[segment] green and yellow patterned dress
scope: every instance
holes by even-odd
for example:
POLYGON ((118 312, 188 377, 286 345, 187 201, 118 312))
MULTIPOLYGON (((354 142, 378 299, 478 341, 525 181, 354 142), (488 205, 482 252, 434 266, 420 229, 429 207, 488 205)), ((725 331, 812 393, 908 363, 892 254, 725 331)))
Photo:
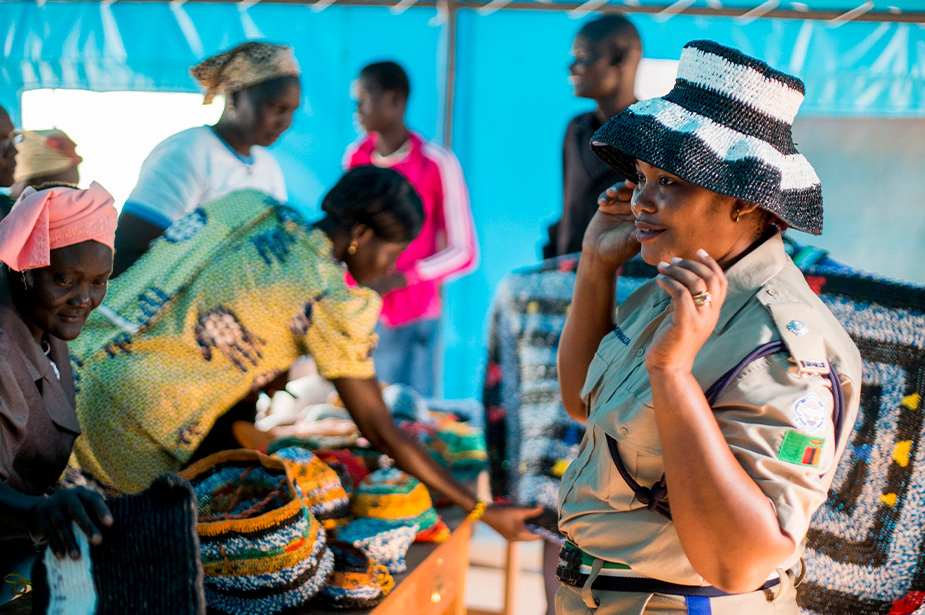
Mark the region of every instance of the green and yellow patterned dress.
POLYGON ((83 433, 77 440, 72 463, 105 485, 130 494, 146 488, 156 477, 184 466, 219 416, 254 389, 288 369, 300 355, 312 354, 324 378, 369 378, 375 375, 371 354, 377 341, 373 331, 382 305, 378 294, 366 288, 346 286, 343 267, 333 257, 331 241, 324 232, 307 227, 296 213, 256 191, 241 191, 204 205, 170 227, 140 260, 111 283, 105 302, 90 316, 79 338, 70 344, 77 388, 77 411, 83 433))

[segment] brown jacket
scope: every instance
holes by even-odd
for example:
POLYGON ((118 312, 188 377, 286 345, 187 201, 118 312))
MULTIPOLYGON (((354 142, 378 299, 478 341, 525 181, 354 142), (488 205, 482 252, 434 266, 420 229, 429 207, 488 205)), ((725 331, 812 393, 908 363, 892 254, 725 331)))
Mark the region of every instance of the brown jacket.
POLYGON ((35 341, 26 323, 12 302, 5 277, 0 275, 0 480, 21 492, 33 495, 43 494, 54 486, 66 466, 75 438, 80 432, 75 407, 75 390, 67 343, 50 336, 50 358, 60 370, 60 381, 48 359, 35 341))
MULTIPOLYGON (((75 439, 80 432, 75 407, 75 391, 67 343, 50 336, 50 358, 44 355, 10 297, 6 276, 0 274, 0 480, 19 491, 31 495, 40 495, 54 487, 65 468, 75 439), (59 367, 60 380, 56 375, 49 358, 59 367)), ((25 540, 6 541, 0 536, 0 572, 7 570, 17 559, 31 550, 31 545, 25 540)))

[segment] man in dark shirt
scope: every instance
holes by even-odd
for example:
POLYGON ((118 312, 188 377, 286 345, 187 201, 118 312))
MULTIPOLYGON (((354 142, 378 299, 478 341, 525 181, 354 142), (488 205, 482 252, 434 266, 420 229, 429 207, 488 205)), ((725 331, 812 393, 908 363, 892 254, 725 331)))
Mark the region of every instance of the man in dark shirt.
POLYGON ((580 251, 584 232, 597 208, 597 197, 610 186, 625 179, 596 157, 588 146, 592 135, 603 123, 635 102, 634 87, 635 77, 642 50, 639 34, 630 21, 621 15, 607 15, 585 24, 575 37, 572 48, 573 60, 570 66, 570 79, 576 96, 595 100, 597 106, 594 111, 581 114, 572 119, 568 126, 563 145, 563 217, 549 228, 549 243, 543 248, 543 257, 547 258, 580 251))

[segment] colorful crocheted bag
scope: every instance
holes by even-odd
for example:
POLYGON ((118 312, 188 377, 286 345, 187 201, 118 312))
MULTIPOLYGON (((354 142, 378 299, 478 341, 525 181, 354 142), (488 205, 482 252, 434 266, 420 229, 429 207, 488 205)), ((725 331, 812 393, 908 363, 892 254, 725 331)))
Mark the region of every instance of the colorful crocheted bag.
POLYGON ((142 613, 149 615, 205 615, 206 605, 203 590, 203 569, 199 559, 199 542, 196 531, 196 504, 194 490, 188 481, 175 475, 165 475, 155 480, 149 489, 139 494, 107 500, 114 522, 110 528, 101 528, 103 539, 99 546, 90 545, 85 534, 74 523, 74 531, 82 556, 76 561, 69 557, 59 560, 49 549, 37 560, 32 572, 32 614, 107 615, 142 613))
POLYGON ((431 496, 425 485, 415 478, 394 468, 376 470, 365 478, 357 487, 351 499, 351 508, 357 518, 372 518, 382 520, 392 525, 402 525, 415 524, 420 527, 415 540, 419 542, 441 542, 447 539, 451 533, 432 505, 431 496))
POLYGON ((196 492, 200 517, 198 526, 205 577, 205 595, 209 610, 230 615, 273 614, 305 605, 320 590, 333 568, 334 558, 328 549, 325 530, 304 504, 283 460, 269 457, 252 450, 221 451, 192 465, 181 473, 192 482, 196 492))
POLYGON ((321 523, 327 531, 346 524, 350 521, 351 512, 349 499, 337 473, 311 452, 298 446, 278 450, 273 454, 284 461, 289 471, 290 476, 302 493, 302 499, 306 507, 321 523))
POLYGON ((341 541, 333 540, 328 544, 335 557, 334 573, 318 595, 317 602, 336 609, 368 609, 376 606, 388 595, 394 586, 394 579, 383 565, 377 563, 355 546, 341 541))
POLYGON ((352 544, 357 547, 368 556, 386 567, 391 574, 399 574, 407 571, 407 564, 404 558, 410 546, 414 541, 419 527, 415 524, 404 524, 396 525, 390 522, 379 519, 364 518, 356 520, 338 531, 338 540, 352 544))

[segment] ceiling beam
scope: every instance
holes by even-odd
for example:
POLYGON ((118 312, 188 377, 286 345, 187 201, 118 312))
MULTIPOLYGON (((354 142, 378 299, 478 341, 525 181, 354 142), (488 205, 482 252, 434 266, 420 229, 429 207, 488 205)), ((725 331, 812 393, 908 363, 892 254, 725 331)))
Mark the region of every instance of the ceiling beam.
MULTIPOLYGON (((915 23, 925 26, 925 11, 879 11, 871 10, 858 14, 854 11, 775 9, 762 12, 761 18, 794 19, 843 23, 847 21, 872 22, 915 23)), ((588 2, 550 2, 518 0, 499 6, 500 2, 489 0, 418 0, 413 6, 429 8, 446 7, 449 2, 456 9, 487 9, 488 13, 496 10, 511 11, 582 11, 588 2)), ((394 7, 400 0, 310 0, 257 0, 263 4, 279 4, 317 6, 321 10, 328 5, 351 6, 394 7)), ((688 6, 674 13, 684 15, 743 18, 749 21, 754 8, 717 8, 688 6)), ((678 3, 670 1, 660 6, 603 5, 595 7, 595 11, 604 13, 653 14, 662 13, 678 3)), ((206 2, 211 3, 256 4, 255 0, 180 0, 186 3, 206 2)), ((130 0, 134 2, 163 2, 166 0, 130 0)), ((112 3, 114 0, 101 0, 112 3)), ((47 0, 53 2, 63 0, 47 0)))

